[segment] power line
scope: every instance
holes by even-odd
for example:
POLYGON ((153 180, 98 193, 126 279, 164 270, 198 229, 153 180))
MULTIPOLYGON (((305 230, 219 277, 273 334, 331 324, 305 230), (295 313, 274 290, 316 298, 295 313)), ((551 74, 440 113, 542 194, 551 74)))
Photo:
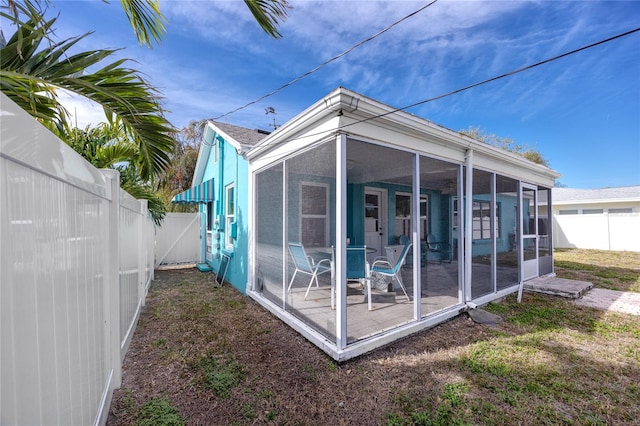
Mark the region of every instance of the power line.
MULTIPOLYGON (((546 59, 505 73, 440 95, 420 101, 411 104, 400 108, 396 108, 390 111, 340 126, 335 130, 341 130, 350 126, 358 124, 382 117, 420 105, 424 104, 450 96, 494 81, 526 71, 551 62, 580 52, 618 39, 640 31, 640 27, 608 38, 546 59)), ((304 138, 319 136, 328 132, 325 131, 312 134, 305 135, 304 138)))
POLYGON ((421 105, 453 95, 494 81, 526 71, 551 62, 580 52, 612 41, 629 35, 634 33, 640 31, 640 27, 634 29, 582 47, 563 53, 527 66, 522 67, 482 81, 430 98, 381 114, 339 127, 339 129, 389 115, 399 111, 403 111, 416 106, 421 105))
POLYGON ((341 53, 329 59, 312 69, 299 76, 268 93, 250 102, 231 111, 211 119, 215 121, 239 111, 259 102, 267 98, 292 85, 306 77, 314 73, 330 63, 339 59, 359 47, 381 35, 406 20, 426 9, 438 1, 439 0, 432 0, 431 2, 411 13, 398 20, 371 36, 357 43, 341 53))

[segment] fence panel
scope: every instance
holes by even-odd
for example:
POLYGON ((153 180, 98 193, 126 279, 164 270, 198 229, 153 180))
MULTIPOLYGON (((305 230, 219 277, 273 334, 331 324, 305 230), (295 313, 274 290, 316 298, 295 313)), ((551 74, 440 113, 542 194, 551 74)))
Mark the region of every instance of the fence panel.
POLYGON ((120 191, 119 206, 119 227, 118 231, 119 241, 119 274, 120 296, 120 341, 121 359, 124 360, 124 356, 136 325, 146 292, 146 288, 143 284, 146 277, 144 264, 145 258, 141 258, 140 254, 147 248, 147 242, 142 240, 142 230, 148 219, 140 201, 135 199, 124 191, 120 191))
POLYGON ((120 384, 121 366, 121 325, 131 334, 150 279, 153 275, 152 255, 147 250, 153 246, 153 226, 147 219, 146 205, 125 194, 120 196, 116 171, 101 172, 93 167, 0 92, 0 269, 0 425, 105 424, 112 393, 120 384), (122 251, 135 250, 130 261, 122 251), (136 277, 133 285, 130 276, 136 277))
POLYGON ((626 213, 622 214, 609 214, 610 244, 611 250, 626 251, 636 251, 640 252, 640 213, 626 213))
POLYGON ((640 251, 640 239, 636 237, 640 234, 640 215, 636 213, 622 214, 612 214, 605 213, 599 214, 554 215, 554 247, 561 248, 574 248, 629 251, 640 251))
POLYGON ((161 265, 187 263, 197 263, 200 259, 200 218, 199 213, 168 213, 161 227, 157 230, 156 243, 156 266, 161 265))

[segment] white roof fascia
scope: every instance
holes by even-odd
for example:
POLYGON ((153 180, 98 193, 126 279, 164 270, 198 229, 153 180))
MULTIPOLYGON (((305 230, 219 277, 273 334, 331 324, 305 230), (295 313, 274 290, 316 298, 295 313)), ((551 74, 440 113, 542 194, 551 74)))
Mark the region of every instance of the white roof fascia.
MULTIPOLYGON (((411 132, 415 136, 424 138, 425 134, 437 140, 429 142, 438 142, 449 146, 453 145, 462 150, 473 149, 475 154, 482 153, 488 157, 517 164, 545 177, 557 178, 561 176, 558 172, 548 167, 532 162, 517 154, 508 151, 476 140, 422 118, 406 112, 397 110, 379 102, 354 93, 342 88, 342 91, 347 92, 353 97, 357 97, 361 100, 357 104, 357 112, 376 117, 377 125, 386 125, 404 133, 413 129, 418 132, 411 132)), ((349 126, 344 129, 349 134, 349 126)))
POLYGON ((640 198, 620 198, 614 199, 610 198, 608 199, 594 199, 572 200, 558 200, 554 199, 553 202, 554 205, 562 205, 585 204, 600 204, 623 203, 640 203, 640 198))
POLYGON ((205 170, 208 162, 211 149, 216 135, 220 135, 226 142, 233 146, 239 155, 242 151, 242 146, 240 143, 217 127, 213 122, 208 121, 204 131, 202 141, 199 152, 193 177, 192 186, 195 186, 202 183, 205 170))
POLYGON ((247 152, 245 157, 250 160, 264 154, 274 148, 278 145, 289 140, 299 134, 319 120, 329 115, 338 113, 342 108, 343 105, 347 105, 340 101, 342 94, 343 88, 337 88, 324 98, 318 101, 305 110, 288 121, 273 132, 247 152))
POLYGON ((235 148, 237 153, 240 154, 242 151, 242 144, 237 141, 232 137, 227 134, 218 127, 213 123, 210 121, 208 121, 207 124, 209 126, 217 133, 215 134, 222 136, 222 137, 225 141, 226 142, 230 144, 235 148))
POLYGON ((209 135, 214 132, 211 136, 211 142, 215 134, 215 128, 212 128, 210 122, 208 122, 204 130, 196 164, 192 181, 192 188, 202 183, 203 178, 212 145, 213 144, 207 142, 209 135))
POLYGON ((261 155, 279 144, 287 141, 295 135, 327 115, 341 112, 361 122, 336 129, 349 135, 351 129, 354 134, 358 134, 356 126, 366 125, 374 119, 376 126, 386 127, 396 132, 407 134, 422 139, 429 135, 429 142, 455 147, 462 151, 472 149, 486 157, 507 162, 526 169, 548 180, 560 177, 558 172, 545 166, 534 163, 517 154, 481 142, 409 113, 398 110, 380 102, 343 88, 339 87, 276 130, 246 154, 246 158, 251 159, 261 155), (361 121, 365 119, 370 119, 370 121, 361 121))

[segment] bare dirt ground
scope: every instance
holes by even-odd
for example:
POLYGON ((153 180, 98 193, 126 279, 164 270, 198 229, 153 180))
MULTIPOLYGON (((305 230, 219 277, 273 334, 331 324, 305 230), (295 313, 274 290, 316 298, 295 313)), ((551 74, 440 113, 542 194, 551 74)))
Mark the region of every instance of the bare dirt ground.
POLYGON ((227 425, 232 424, 334 425, 477 424, 637 424, 640 413, 637 402, 640 398, 640 328, 624 315, 597 319, 597 311, 574 306, 555 297, 526 294, 522 305, 507 301, 493 310, 507 319, 495 328, 474 323, 466 314, 372 353, 340 365, 256 303, 229 286, 214 287, 213 275, 189 269, 157 272, 124 363, 122 388, 115 392, 107 425, 161 424, 227 425), (162 412, 146 423, 141 412, 144 405, 159 398, 167 402, 176 416, 171 417, 162 412), (548 369, 550 353, 563 370, 548 369), (573 340, 575 345, 565 350, 550 349, 573 340), (611 359, 612 364, 601 365, 596 359, 611 359), (613 324, 601 332, 600 321, 613 324), (620 350, 608 353, 615 345, 622 345, 620 350), (611 384, 593 385, 606 380, 611 384))

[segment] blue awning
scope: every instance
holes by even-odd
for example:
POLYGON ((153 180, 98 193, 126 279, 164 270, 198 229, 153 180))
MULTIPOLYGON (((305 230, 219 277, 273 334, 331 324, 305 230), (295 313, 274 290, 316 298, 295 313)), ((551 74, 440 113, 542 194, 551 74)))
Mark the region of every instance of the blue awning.
POLYGON ((174 196, 171 201, 173 203, 204 203, 214 201, 214 178, 204 182, 181 193, 174 196))

